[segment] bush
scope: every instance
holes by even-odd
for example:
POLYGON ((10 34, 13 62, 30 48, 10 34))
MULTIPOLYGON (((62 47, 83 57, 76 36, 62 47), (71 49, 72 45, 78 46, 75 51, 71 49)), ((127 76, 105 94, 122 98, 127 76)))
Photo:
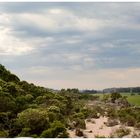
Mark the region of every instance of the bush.
POLYGON ((133 116, 127 115, 126 120, 127 122, 125 123, 129 126, 134 126, 136 122, 135 118, 133 116))
POLYGON ((49 109, 50 112, 59 113, 60 113, 60 108, 56 106, 50 106, 49 109))
POLYGON ((12 96, 9 95, 9 93, 1 92, 0 90, 0 112, 14 111, 15 111, 16 105, 12 96))
POLYGON ((76 124, 75 127, 83 129, 87 128, 86 127, 85 120, 83 119, 75 119, 76 124))
POLYGON ((19 137, 30 137, 32 135, 30 133, 31 129, 29 128, 23 128, 21 132, 18 136, 19 137))
POLYGON ((40 137, 43 138, 53 138, 53 129, 51 128, 48 129, 43 131, 40 137))
POLYGON ((9 133, 9 137, 14 137, 19 135, 17 134, 20 134, 22 130, 23 126, 22 126, 21 122, 19 122, 17 118, 16 119, 12 119, 10 122, 10 128, 9 133))
POLYGON ((130 129, 120 127, 120 128, 115 131, 116 136, 120 138, 122 138, 124 136, 129 134, 130 133, 130 129))
POLYGON ((81 137, 83 136, 83 131, 78 128, 77 128, 75 132, 75 135, 81 137))
POLYGON ((132 93, 131 92, 131 96, 134 96, 136 94, 132 93))
POLYGON ((0 138, 4 138, 8 137, 8 132, 6 131, 0 131, 0 138))
POLYGON ((140 138, 140 134, 133 132, 132 137, 133 138, 140 138))
POLYGON ((56 113, 52 112, 48 112, 49 122, 53 122, 53 121, 58 119, 58 117, 56 113))
POLYGON ((87 119, 87 122, 91 122, 91 119, 87 119))
POLYGON ((85 117, 83 113, 81 112, 79 113, 75 113, 73 116, 73 118, 85 119, 85 117))
POLYGON ((107 124, 106 122, 106 126, 112 127, 113 126, 118 125, 118 120, 114 119, 108 119, 107 124))
POLYGON ((64 132, 60 132, 57 137, 60 138, 68 138, 69 136, 69 135, 66 131, 64 132))
POLYGON ((131 111, 127 112, 129 110, 124 109, 126 110, 121 110, 118 112, 121 123, 125 124, 129 126, 134 126, 136 122, 136 120, 138 120, 135 115, 136 114, 131 112, 133 111, 129 112, 131 111))
POLYGON ((95 135, 95 138, 107 138, 105 136, 101 135, 95 135))
POLYGON ((31 94, 30 94, 28 94, 25 96, 25 100, 30 103, 30 101, 31 103, 34 98, 31 94))
POLYGON ((8 125, 9 123, 9 113, 7 112, 0 112, 0 130, 6 129, 10 126, 8 125))
POLYGON ((47 112, 39 109, 33 109, 29 108, 18 114, 18 121, 24 126, 22 127, 29 128, 31 129, 31 133, 34 134, 39 134, 45 129, 49 127, 48 116, 47 112))
POLYGON ((31 137, 36 138, 38 138, 38 135, 34 134, 32 135, 31 136, 31 137))
POLYGON ((102 100, 106 103, 108 100, 109 102, 110 95, 108 94, 103 94, 103 99, 102 100))
POLYGON ((96 107, 93 107, 95 108, 92 108, 88 110, 88 114, 87 117, 90 118, 99 118, 100 116, 99 115, 100 111, 98 109, 100 108, 96 107))
POLYGON ((120 93, 114 92, 115 93, 111 93, 111 99, 112 103, 115 103, 116 100, 122 97, 120 93))
POLYGON ((135 124, 135 128, 139 129, 140 131, 140 122, 139 122, 135 124))
POLYGON ((56 121, 51 124, 51 128, 47 129, 48 130, 43 131, 40 137, 41 137, 44 138, 42 137, 47 138, 57 138, 55 137, 63 138, 67 138, 68 136, 68 132, 67 134, 66 129, 64 125, 59 121, 56 121))
POLYGON ((115 109, 111 107, 111 109, 110 107, 107 111, 107 116, 112 119, 116 119, 118 117, 117 113, 115 109))

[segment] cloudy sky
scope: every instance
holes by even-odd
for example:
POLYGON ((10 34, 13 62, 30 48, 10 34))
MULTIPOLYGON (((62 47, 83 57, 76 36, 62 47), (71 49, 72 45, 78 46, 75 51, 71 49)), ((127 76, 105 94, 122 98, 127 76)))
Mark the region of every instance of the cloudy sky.
POLYGON ((0 3, 0 63, 4 65, 14 73, 18 75, 21 79, 51 88, 59 89, 64 88, 95 89, 101 89, 109 87, 115 87, 138 86, 140 85, 140 14, 140 3, 61 3, 49 3, 0 3))

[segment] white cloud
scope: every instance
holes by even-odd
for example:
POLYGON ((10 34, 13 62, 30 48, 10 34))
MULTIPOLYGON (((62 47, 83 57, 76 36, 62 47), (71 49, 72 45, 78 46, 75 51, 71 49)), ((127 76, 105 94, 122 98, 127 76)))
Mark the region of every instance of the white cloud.
POLYGON ((80 39, 67 39, 66 38, 65 43, 69 44, 73 44, 80 43, 83 41, 80 39))
POLYGON ((24 42, 25 41, 13 36, 12 33, 11 29, 10 28, 0 27, 0 37, 1 35, 0 40, 0 55, 20 55, 25 54, 32 50, 33 48, 24 42))
POLYGON ((69 53, 67 54, 63 54, 63 56, 67 59, 73 61, 80 60, 85 56, 80 53, 70 53, 72 54, 69 53))
MULTIPOLYGON (((67 11, 60 9, 50 9, 48 12, 51 14, 57 14, 55 15, 60 14, 65 14, 63 13, 67 14, 65 12, 67 11)), ((68 12, 67 13, 68 15, 68 12)))
POLYGON ((26 25, 27 24, 35 26, 38 28, 48 31, 46 30, 56 31, 54 32, 68 30, 73 30, 90 31, 94 31, 100 28, 105 26, 106 25, 108 21, 104 21, 93 18, 80 17, 74 14, 70 11, 62 9, 48 9, 50 10, 43 12, 45 13, 26 13, 14 14, 14 16, 12 16, 13 20, 17 21, 18 22, 26 25))

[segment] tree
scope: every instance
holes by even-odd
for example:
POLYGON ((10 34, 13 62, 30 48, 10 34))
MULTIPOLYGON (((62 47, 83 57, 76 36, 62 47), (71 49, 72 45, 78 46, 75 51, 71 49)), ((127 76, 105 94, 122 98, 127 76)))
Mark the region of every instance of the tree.
POLYGON ((104 93, 103 98, 102 100, 106 103, 109 99, 110 98, 109 94, 105 94, 104 93))
POLYGON ((64 138, 68 137, 68 133, 66 131, 65 125, 63 124, 59 121, 54 121, 51 125, 49 129, 43 131, 41 135, 41 137, 50 138, 54 138, 59 137, 60 138, 64 138))
POLYGON ((50 106, 49 109, 50 112, 59 113, 60 113, 60 108, 56 106, 50 106))
POLYGON ((8 137, 8 132, 6 131, 0 131, 0 138, 4 138, 8 137))
POLYGON ((21 137, 30 137, 32 135, 30 133, 31 129, 29 128, 23 128, 21 132, 18 136, 21 137))
POLYGON ((16 105, 13 98, 12 99, 12 95, 11 97, 8 93, 5 93, 1 91, 0 92, 0 112, 14 111, 16 107, 16 105))
POLYGON ((116 100, 122 97, 120 93, 114 92, 112 93, 111 94, 111 99, 112 103, 115 103, 116 100))
POLYGON ((33 109, 29 108, 18 114, 18 118, 19 122, 23 125, 24 128, 29 128, 31 129, 31 133, 34 134, 40 134, 43 130, 48 128, 49 127, 49 123, 47 111, 42 110, 38 109, 33 109))

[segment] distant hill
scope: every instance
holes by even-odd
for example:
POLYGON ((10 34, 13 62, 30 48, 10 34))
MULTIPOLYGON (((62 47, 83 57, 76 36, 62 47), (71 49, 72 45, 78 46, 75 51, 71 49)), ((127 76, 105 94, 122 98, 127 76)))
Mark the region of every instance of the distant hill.
POLYGON ((125 88, 107 88, 102 91, 105 93, 118 92, 124 92, 129 93, 127 92, 134 93, 132 92, 136 93, 140 93, 140 87, 127 87, 125 88))

